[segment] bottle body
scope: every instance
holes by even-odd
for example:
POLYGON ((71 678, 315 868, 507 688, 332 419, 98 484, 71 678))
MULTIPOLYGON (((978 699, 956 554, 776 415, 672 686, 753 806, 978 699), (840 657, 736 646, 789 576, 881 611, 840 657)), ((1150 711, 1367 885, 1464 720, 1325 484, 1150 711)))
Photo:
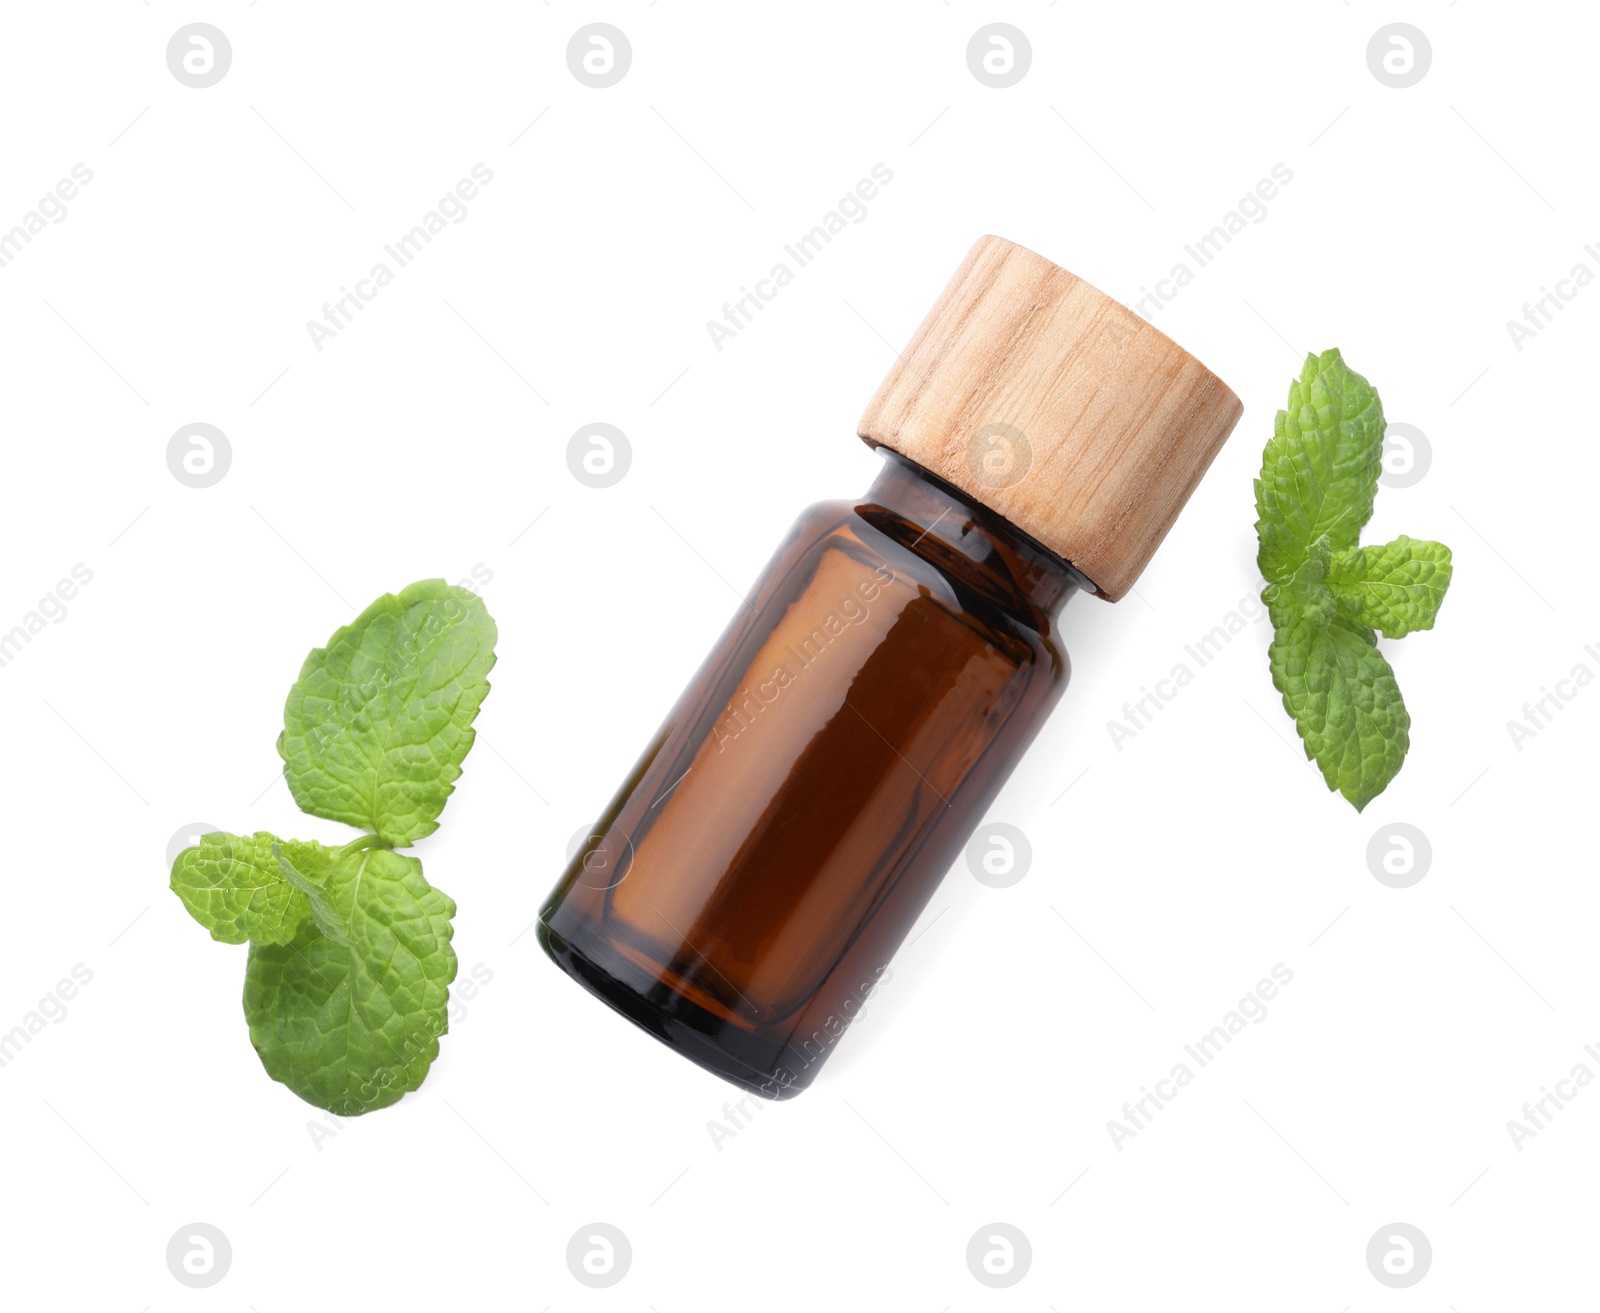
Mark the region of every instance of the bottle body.
POLYGON ((556 963, 619 1011, 699 1063, 751 1091, 774 1099, 792 1096, 813 1079, 1063 690, 1070 667, 1054 633, 1061 606, 1084 582, 1065 562, 924 469, 885 449, 885 469, 862 500, 813 505, 799 520, 560 880, 541 913, 538 938, 556 963))

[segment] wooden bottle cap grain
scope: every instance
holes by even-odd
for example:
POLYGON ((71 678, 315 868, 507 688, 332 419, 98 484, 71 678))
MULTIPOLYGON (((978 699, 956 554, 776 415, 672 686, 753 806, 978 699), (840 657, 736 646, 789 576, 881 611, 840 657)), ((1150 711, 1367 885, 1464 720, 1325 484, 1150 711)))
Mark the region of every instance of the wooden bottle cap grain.
POLYGON ((1164 334, 1086 282, 1023 247, 992 235, 977 241, 866 408, 857 433, 872 446, 887 446, 977 499, 1073 565, 1110 601, 1124 596, 1155 552, 1242 412, 1242 403, 1224 383, 1164 334))

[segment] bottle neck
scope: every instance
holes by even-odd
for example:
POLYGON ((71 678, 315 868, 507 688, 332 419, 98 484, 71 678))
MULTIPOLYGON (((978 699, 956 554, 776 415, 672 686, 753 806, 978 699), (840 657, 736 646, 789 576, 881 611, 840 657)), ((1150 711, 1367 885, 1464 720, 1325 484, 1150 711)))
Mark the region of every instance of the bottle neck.
POLYGON ((1032 609, 1053 620, 1067 600, 1082 587, 1091 591, 1095 587, 1069 564, 991 510, 899 453, 880 445, 885 464, 856 511, 882 531, 1007 610, 1032 609))

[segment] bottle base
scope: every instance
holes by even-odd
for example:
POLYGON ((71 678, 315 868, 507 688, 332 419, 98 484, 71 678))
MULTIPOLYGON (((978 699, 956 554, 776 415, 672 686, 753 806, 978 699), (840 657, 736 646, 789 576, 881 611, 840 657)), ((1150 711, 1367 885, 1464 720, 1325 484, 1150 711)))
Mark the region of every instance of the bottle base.
POLYGON ((738 1028, 657 982, 650 982, 648 994, 627 984, 625 963, 602 944, 590 945, 587 952, 541 919, 535 932, 546 955, 570 977, 618 1013, 700 1067, 750 1093, 778 1102, 796 1096, 810 1084, 815 1070, 793 1073, 777 1059, 783 1048, 738 1028))

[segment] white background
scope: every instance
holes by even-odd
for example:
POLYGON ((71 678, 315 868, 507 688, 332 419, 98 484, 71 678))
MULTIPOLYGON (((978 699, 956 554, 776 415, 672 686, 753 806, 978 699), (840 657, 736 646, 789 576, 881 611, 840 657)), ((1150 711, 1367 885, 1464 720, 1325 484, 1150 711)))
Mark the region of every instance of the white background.
POLYGON ((1518 751, 1506 725, 1600 644, 1592 580, 1594 286, 1519 352, 1504 327, 1600 240, 1592 157, 1594 16, 1574 5, 1302 4, 321 5, 124 3, 8 6, 0 62, 5 143, 0 229, 17 222, 79 161, 94 179, 0 274, 3 630, 81 562, 94 579, 1 673, 7 863, 0 1031, 19 1023, 80 962, 94 979, 0 1074, 6 1135, 0 1284, 16 1307, 287 1310, 374 1303, 512 1308, 1016 1308, 1485 1309, 1589 1304, 1600 1089, 1587 1088, 1519 1151, 1505 1124, 1597 1046, 1591 684, 1518 751), (852 434, 867 397, 977 234, 994 231, 1042 252, 1131 305, 1278 162, 1294 181, 1154 319, 1245 399, 1245 418, 1131 598, 1068 605, 1074 684, 992 812, 1028 833, 1034 865, 1006 891, 957 870, 816 1087, 715 1143, 729 1088, 608 1012, 545 961, 527 927, 561 867, 568 838, 598 813, 801 507, 865 490, 879 463, 852 434), (417 848, 431 880, 456 898, 459 961, 491 971, 419 1093, 319 1139, 320 1115, 261 1072, 239 1006, 245 950, 213 944, 166 889, 166 843, 190 823, 336 840, 340 827, 299 814, 277 775, 282 701, 304 655, 379 593, 479 566, 502 638, 477 744, 439 832, 417 848), (1266 625, 1252 625, 1119 752, 1105 726, 1257 587, 1250 480, 1301 352, 1337 345, 1434 452, 1420 483, 1382 490, 1367 538, 1437 537, 1455 548, 1456 578, 1435 631, 1385 643, 1415 722, 1404 773, 1360 816, 1322 786, 1268 682, 1266 625), (704 326, 880 161, 894 181, 740 336, 716 351, 704 326), (1106 1126, 1279 962, 1295 973, 1268 1012, 1120 1151, 1106 1126), (494 182, 338 336, 316 349, 305 326, 480 161, 494 182), (625 430, 634 464, 615 488, 584 488, 566 469, 567 439, 593 420, 625 430), (1397 1220, 1423 1229, 1435 1256, 1421 1285, 1391 1291, 1367 1271, 1367 1239, 1397 1220), (620 1285, 591 1291, 567 1272, 567 1239, 593 1220, 622 1228, 634 1257, 620 1285), (194 1220, 222 1228, 234 1252, 225 1280, 195 1292, 167 1272, 168 1237, 194 1220), (1022 1283, 994 1292, 967 1272, 968 1237, 996 1220, 1021 1228, 1034 1253, 1022 1283), (592 90, 567 71, 567 39, 591 20, 623 28, 634 60, 620 84, 592 90), (164 60, 169 36, 197 19, 227 32, 233 65, 209 90, 180 85, 164 60), (995 91, 968 73, 967 39, 990 20, 1021 27, 1034 57, 1020 84, 995 91), (233 463, 213 488, 185 488, 166 468, 168 438, 192 421, 225 431, 233 463), (1403 91, 1368 72, 1368 38, 1396 19, 1427 32, 1433 67, 1403 91), (1428 835, 1432 867, 1404 891, 1373 879, 1368 841, 1396 820, 1428 835))

